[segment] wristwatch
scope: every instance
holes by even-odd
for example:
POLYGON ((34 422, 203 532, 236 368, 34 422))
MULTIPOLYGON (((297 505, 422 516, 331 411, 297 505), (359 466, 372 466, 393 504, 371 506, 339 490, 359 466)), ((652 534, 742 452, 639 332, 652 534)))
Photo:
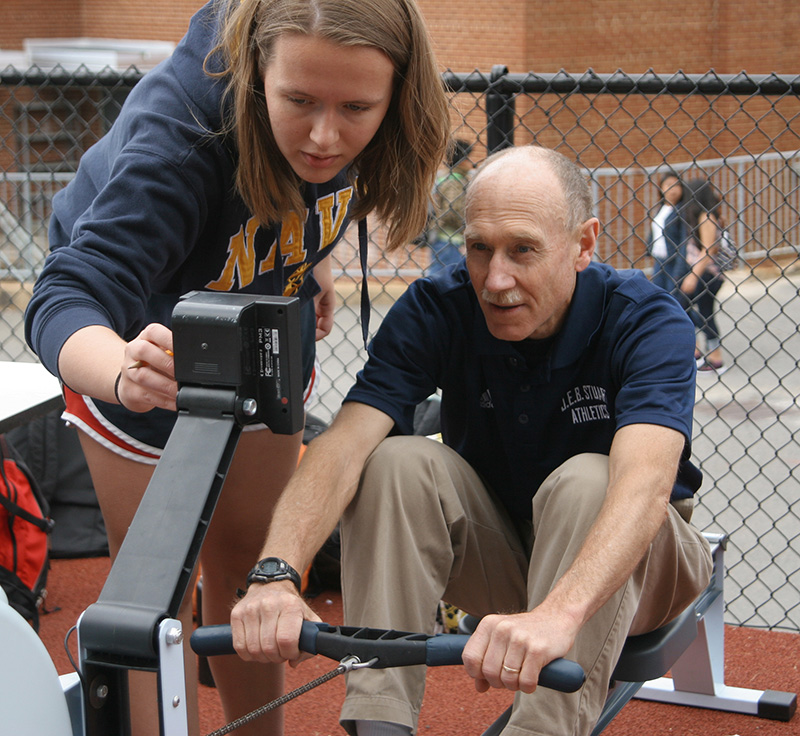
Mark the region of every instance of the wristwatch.
POLYGON ((259 561, 252 569, 247 576, 247 583, 248 587, 253 583, 267 583, 285 580, 290 580, 301 593, 301 578, 297 571, 284 560, 276 557, 269 557, 259 561))

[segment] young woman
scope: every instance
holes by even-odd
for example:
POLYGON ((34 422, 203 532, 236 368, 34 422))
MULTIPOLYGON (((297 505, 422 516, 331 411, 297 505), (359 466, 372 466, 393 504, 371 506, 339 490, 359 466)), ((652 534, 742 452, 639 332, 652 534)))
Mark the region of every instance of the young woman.
POLYGON ((719 331, 716 320, 717 296, 725 277, 719 265, 720 255, 720 241, 724 228, 721 211, 722 200, 711 183, 704 179, 687 181, 684 212, 691 236, 689 255, 691 270, 681 283, 681 290, 691 302, 694 308, 690 313, 696 325, 705 338, 705 349, 697 348, 696 355, 699 371, 722 373, 728 368, 723 363, 719 331))
MULTIPOLYGON (((449 124, 446 99, 424 25, 414 0, 214 0, 197 13, 173 55, 136 85, 109 133, 85 154, 74 180, 54 199, 50 233, 51 251, 36 286, 26 317, 27 339, 42 361, 65 384, 66 419, 77 426, 106 522, 112 556, 117 552, 174 423, 176 393, 169 315, 181 294, 196 289, 298 296, 303 304, 304 371, 309 384, 313 375, 314 341, 330 332, 335 304, 329 254, 350 221, 373 213, 388 225, 388 249, 410 242, 424 228, 429 194, 445 150, 449 124)), ((233 595, 261 548, 273 506, 295 466, 301 438, 275 435, 262 426, 243 434, 201 554, 204 623, 227 623, 233 595)), ((227 719, 238 717, 283 692, 282 667, 254 666, 235 657, 222 657, 211 663, 227 719)), ((141 676, 131 685, 136 734, 156 734, 154 685, 141 676)), ((282 715, 275 713, 236 733, 281 734, 282 715)), ((181 619, 190 627, 191 606, 185 601, 181 619)), ((199 730, 195 706, 191 732, 199 730)))

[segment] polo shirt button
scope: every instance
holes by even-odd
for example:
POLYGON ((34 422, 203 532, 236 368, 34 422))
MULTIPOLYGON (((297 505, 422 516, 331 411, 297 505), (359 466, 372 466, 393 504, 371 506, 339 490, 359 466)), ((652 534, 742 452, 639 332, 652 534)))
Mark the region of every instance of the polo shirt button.
POLYGON ((519 387, 521 392, 525 392, 526 393, 530 391, 530 385, 528 384, 524 384, 519 387))
POLYGON ((521 424, 527 424, 529 419, 527 414, 520 414, 518 418, 518 422, 521 424))
POLYGON ((513 367, 517 367, 518 362, 517 358, 511 356, 508 360, 509 365, 513 367))

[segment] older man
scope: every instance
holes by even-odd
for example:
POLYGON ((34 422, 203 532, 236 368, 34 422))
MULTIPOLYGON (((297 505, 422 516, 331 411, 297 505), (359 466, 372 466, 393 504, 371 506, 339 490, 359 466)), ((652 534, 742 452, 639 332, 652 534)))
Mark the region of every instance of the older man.
MULTIPOLYGON (((277 507, 263 552, 265 575, 251 574, 249 591, 233 610, 234 645, 244 658, 266 661, 297 660, 301 619, 315 617, 286 576, 284 566, 304 570, 343 513, 343 593, 346 624, 415 631, 431 631, 440 598, 483 618, 464 651, 464 663, 480 692, 492 687, 518 691, 506 734, 589 734, 602 709, 611 673, 626 636, 652 630, 678 615, 706 585, 712 568, 708 545, 686 519, 701 474, 689 463, 695 376, 693 326, 675 300, 636 272, 621 273, 592 261, 599 229, 584 176, 565 156, 536 146, 509 149, 486 160, 467 191, 466 262, 435 277, 417 280, 390 311, 371 345, 368 360, 332 426, 313 443, 277 507), (586 684, 575 695, 535 689, 541 667, 560 655, 577 660, 587 672, 586 684), (415 404, 440 388, 443 443, 410 435, 415 404)), ((350 675, 341 721, 350 734, 409 734, 415 730, 424 688, 423 668, 396 668, 350 675)))

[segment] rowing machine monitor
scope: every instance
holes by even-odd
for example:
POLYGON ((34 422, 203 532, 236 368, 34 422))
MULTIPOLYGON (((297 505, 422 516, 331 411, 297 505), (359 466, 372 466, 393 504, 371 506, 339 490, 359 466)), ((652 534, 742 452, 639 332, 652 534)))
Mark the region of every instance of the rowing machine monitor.
POLYGON ((174 308, 172 324, 175 359, 175 376, 179 386, 178 405, 180 410, 198 394, 197 389, 235 388, 234 409, 236 418, 242 425, 260 421, 278 434, 294 434, 302 429, 304 417, 302 402, 303 381, 300 345, 300 310, 297 298, 279 297, 255 297, 251 295, 190 292, 174 308))

